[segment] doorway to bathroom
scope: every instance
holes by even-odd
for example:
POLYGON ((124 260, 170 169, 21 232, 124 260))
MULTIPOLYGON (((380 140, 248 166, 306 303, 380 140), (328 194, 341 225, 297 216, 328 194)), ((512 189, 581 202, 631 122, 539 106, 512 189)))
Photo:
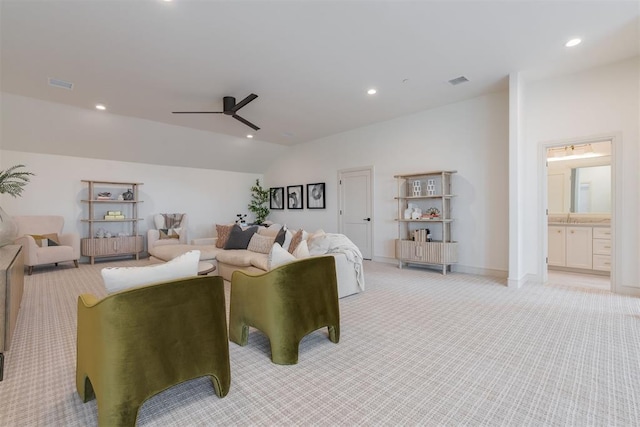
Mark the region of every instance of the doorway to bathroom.
POLYGON ((544 147, 546 206, 546 243, 545 266, 542 279, 546 284, 612 291, 611 268, 613 264, 612 221, 614 217, 613 208, 613 173, 612 138, 553 144, 544 147))

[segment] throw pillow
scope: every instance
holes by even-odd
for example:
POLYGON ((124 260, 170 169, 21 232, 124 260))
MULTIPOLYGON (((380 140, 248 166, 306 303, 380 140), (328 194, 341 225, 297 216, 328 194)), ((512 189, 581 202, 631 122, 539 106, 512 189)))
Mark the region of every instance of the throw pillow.
POLYGON ((275 243, 277 243, 283 246, 286 236, 286 232, 287 232, 286 226, 283 226, 278 232, 276 236, 275 237, 275 243))
POLYGON ((159 237, 161 240, 164 239, 179 239, 182 232, 182 228, 181 227, 179 228, 159 229, 159 237))
POLYGON ((300 229, 293 235, 288 250, 292 254, 303 239, 303 236, 304 230, 300 229))
POLYGON ((293 237, 293 233, 287 229, 285 232, 285 239, 282 245, 283 248, 288 251, 293 237))
POLYGON ((49 233, 51 234, 35 235, 31 235, 34 239, 36 243, 39 247, 58 246, 60 245, 59 240, 57 233, 49 233))
POLYGON ((252 226, 247 228, 243 230, 238 224, 234 224, 229 235, 229 237, 223 249, 247 249, 247 248, 252 237, 257 232, 258 226, 252 226))
POLYGON ((303 240, 297 247, 293 254, 294 255, 296 259, 302 259, 310 257, 310 253, 309 248, 306 241, 303 240))
POLYGON ((274 243, 268 255, 267 266, 269 270, 296 260, 295 256, 294 256, 287 251, 278 244, 274 243))
POLYGON ((251 238, 247 248, 250 251, 260 253, 267 254, 269 253, 274 242, 274 238, 270 236, 266 236, 255 233, 251 238))
POLYGON ((321 255, 327 253, 331 244, 331 239, 329 235, 325 234, 319 235, 314 235, 314 237, 309 239, 308 242, 309 251, 311 255, 321 255))
POLYGON ((101 272, 105 287, 108 293, 112 293, 127 289, 157 282, 161 282, 194 276, 197 276, 200 254, 200 250, 192 250, 173 259, 165 263, 141 267, 111 267, 103 268, 101 272))
POLYGON ((282 225, 275 223, 273 224, 272 224, 267 227, 264 226, 260 226, 258 233, 265 236, 275 237, 283 227, 282 225))
POLYGON ((216 247, 219 248, 224 248, 229 237, 232 227, 233 229, 233 224, 229 225, 222 225, 216 224, 216 230, 217 234, 216 247))

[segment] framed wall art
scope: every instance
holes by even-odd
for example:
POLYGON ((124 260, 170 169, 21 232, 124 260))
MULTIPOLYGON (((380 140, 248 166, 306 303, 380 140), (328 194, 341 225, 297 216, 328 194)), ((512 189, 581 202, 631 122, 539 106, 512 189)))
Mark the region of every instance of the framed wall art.
POLYGON ((303 185, 297 185, 293 186, 287 186, 287 209, 303 209, 304 202, 303 199, 303 185))
POLYGON ((326 209, 325 200, 325 183, 315 183, 313 184, 307 184, 307 209, 326 209))
POLYGON ((284 187, 271 187, 270 190, 270 210, 284 210, 284 187))

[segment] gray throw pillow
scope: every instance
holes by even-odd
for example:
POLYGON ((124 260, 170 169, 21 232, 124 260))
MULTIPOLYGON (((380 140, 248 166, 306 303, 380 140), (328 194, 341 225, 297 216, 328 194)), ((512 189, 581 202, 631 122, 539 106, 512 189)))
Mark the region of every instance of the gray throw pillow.
POLYGON ((281 244, 280 245, 282 247, 286 237, 286 230, 287 232, 286 226, 282 226, 277 235, 276 234, 275 243, 281 244))
POLYGON ((244 230, 240 226, 235 224, 232 228, 227 241, 223 249, 247 249, 252 236, 257 232, 259 226, 251 226, 244 230))

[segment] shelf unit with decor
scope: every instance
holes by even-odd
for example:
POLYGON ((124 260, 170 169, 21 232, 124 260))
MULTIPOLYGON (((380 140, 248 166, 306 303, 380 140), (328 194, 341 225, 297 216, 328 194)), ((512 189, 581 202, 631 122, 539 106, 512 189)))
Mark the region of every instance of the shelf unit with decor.
POLYGON ((87 186, 87 198, 80 201, 88 206, 88 215, 80 221, 88 223, 88 237, 81 239, 81 254, 90 258, 90 263, 94 264, 96 257, 117 257, 132 255, 137 260, 144 249, 144 238, 139 233, 138 223, 143 219, 138 217, 139 187, 143 183, 127 182, 82 180, 87 186), (96 228, 100 228, 104 224, 111 236, 98 237, 96 228), (105 199, 99 198, 98 194, 107 192, 120 194, 105 199), (122 215, 107 215, 111 212, 120 212, 122 215), (119 211, 111 210, 115 208, 125 209, 119 211), (114 229, 119 227, 119 231, 115 231, 111 234, 114 229), (120 227, 112 226, 119 223, 120 227))
POLYGON ((452 240, 452 225, 454 221, 451 214, 451 199, 456 196, 452 192, 452 176, 457 171, 436 171, 393 176, 397 181, 397 208, 398 238, 395 243, 396 256, 400 268, 408 264, 416 264, 436 266, 441 267, 443 276, 450 270, 452 265, 458 262, 458 243, 452 240))

